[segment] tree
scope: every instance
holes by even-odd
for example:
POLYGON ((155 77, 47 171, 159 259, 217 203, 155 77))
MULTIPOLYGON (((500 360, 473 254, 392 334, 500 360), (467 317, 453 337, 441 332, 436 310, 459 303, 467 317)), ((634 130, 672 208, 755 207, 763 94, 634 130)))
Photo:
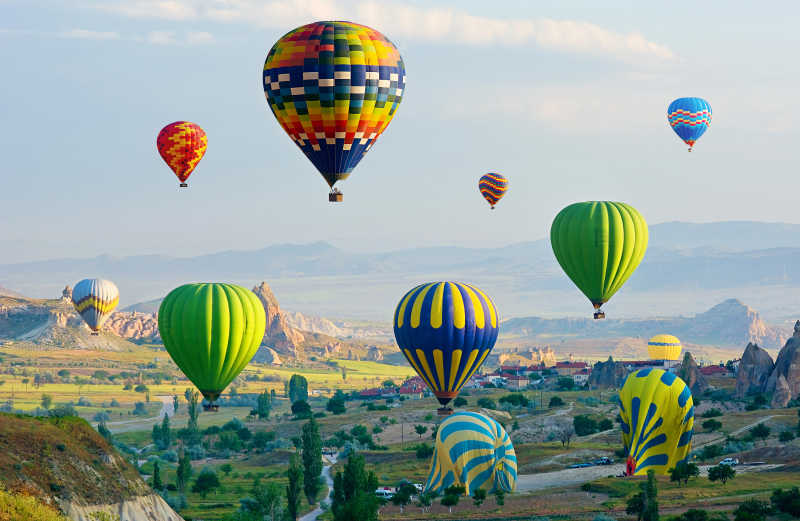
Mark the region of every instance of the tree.
POLYGON ((428 431, 428 427, 420 424, 414 426, 415 431, 419 436, 420 440, 422 436, 423 435, 428 431))
POLYGON ((174 395, 173 398, 173 414, 177 414, 179 407, 179 397, 176 395, 174 395))
POLYGON ((631 497, 627 502, 626 509, 626 513, 630 515, 636 515, 638 521, 658 521, 659 518, 657 496, 657 490, 654 470, 649 470, 647 474, 647 481, 640 484, 640 492, 631 497))
POLYGON ((417 490, 411 483, 405 483, 400 486, 391 499, 391 502, 395 505, 400 507, 401 513, 403 512, 405 506, 411 501, 411 497, 417 494, 417 490))
POLYGON ((703 429, 707 431, 712 432, 719 430, 722 426, 722 424, 719 420, 709 419, 702 423, 703 429))
POLYGON ((208 493, 214 491, 220 487, 219 479, 216 473, 212 469, 204 468, 198 476, 191 490, 194 493, 199 493, 204 499, 207 497, 208 493))
POLYGON ((790 515, 796 518, 800 518, 800 490, 796 486, 791 489, 784 492, 782 489, 774 490, 771 497, 771 502, 774 508, 779 511, 790 515))
POLYGON ((220 469, 226 477, 232 472, 233 468, 231 464, 229 463, 224 463, 220 468, 220 469))
POLYGON ((187 397, 189 418, 187 424, 187 429, 191 435, 199 434, 198 420, 199 412, 199 393, 190 389, 187 389, 187 397))
POLYGON ((314 505, 321 488, 320 477, 323 467, 322 460, 322 444, 318 424, 312 416, 309 421, 302 427, 302 456, 304 475, 303 487, 307 499, 310 505, 314 505))
POLYGON ((154 463, 153 467, 152 488, 155 490, 161 490, 163 487, 163 485, 160 474, 160 470, 158 461, 156 460, 154 463))
POLYGON ((481 488, 477 488, 473 493, 473 502, 476 507, 480 507, 482 503, 486 500, 487 495, 486 490, 481 488))
POLYGON ((98 423, 98 428, 97 426, 98 433, 102 436, 110 443, 112 442, 112 434, 105 424, 105 421, 102 421, 98 423))
POLYGON ((51 395, 47 394, 42 394, 41 400, 41 404, 44 409, 48 409, 51 407, 53 399, 51 395))
POLYGON ((345 464, 343 470, 335 474, 331 509, 334 515, 334 521, 378 521, 377 513, 380 506, 380 500, 376 497, 374 492, 378 484, 377 478, 373 472, 367 472, 364 467, 364 457, 356 453, 352 453, 345 464))
POLYGON ((779 441, 786 443, 791 441, 795 438, 795 434, 790 431, 782 431, 779 435, 779 441))
POLYGON ((549 401, 548 406, 550 408, 563 406, 565 402, 564 402, 562 398, 558 396, 552 396, 549 401))
POLYGON ((709 521, 709 515, 707 511, 699 509, 689 509, 685 512, 677 517, 675 521, 709 521))
POLYGON ((719 465, 708 468, 708 479, 713 482, 717 481, 721 481, 724 486, 727 481, 734 478, 735 474, 734 468, 730 465, 719 465))
POLYGON ((554 431, 556 436, 562 444, 563 447, 568 447, 571 440, 575 433, 574 424, 565 419, 557 422, 554 431))
POLYGON ((602 418, 598 424, 598 428, 600 432, 605 431, 613 429, 613 423, 611 419, 607 418, 602 418))
POLYGON ((478 406, 487 409, 493 409, 491 410, 497 409, 497 405, 496 404, 493 400, 489 398, 483 397, 478 400, 477 403, 478 406))
POLYGON ((452 512, 452 507, 457 505, 459 501, 461 496, 465 493, 465 487, 458 485, 451 485, 444 490, 444 495, 441 501, 441 504, 448 507, 450 512, 452 512))
POLYGON ((468 401, 465 398, 461 397, 456 397, 454 401, 453 400, 453 405, 456 407, 462 407, 468 405, 468 401))
POLYGON ((268 419, 271 411, 272 404, 272 400, 271 396, 267 390, 265 389, 263 393, 259 394, 257 401, 257 415, 259 419, 268 419))
POLYGON ((396 385, 394 381, 389 379, 383 382, 382 385, 383 388, 390 389, 396 387, 396 385))
POLYGON ((24 385, 25 385, 26 392, 27 394, 27 386, 29 382, 29 380, 28 378, 24 378, 21 380, 24 385))
POLYGON ((719 457, 722 453, 722 446, 718 444, 713 445, 705 445, 701 451, 701 459, 706 460, 713 459, 719 457))
POLYGON ((457 505, 460 499, 458 495, 449 495, 445 494, 440 501, 441 505, 448 507, 449 512, 452 513, 452 507, 457 505))
POLYGON ((423 512, 427 513, 428 509, 431 505, 434 498, 434 495, 430 492, 424 492, 418 496, 418 503, 423 512))
POLYGON ((688 484, 688 480, 692 477, 695 477, 699 476, 699 468, 695 463, 681 462, 676 465, 676 466, 669 470, 670 476, 670 481, 673 482, 688 484))
POLYGON ((764 441, 768 438, 772 430, 764 424, 760 423, 754 427, 750 432, 753 439, 760 439, 764 441))
POLYGON ((297 454, 293 454, 291 458, 289 467, 287 472, 288 480, 288 484, 286 488, 287 506, 289 517, 294 520, 298 518, 303 487, 303 468, 297 454))
POLYGON ((288 394, 289 398, 292 403, 299 401, 308 401, 308 383, 305 377, 297 374, 291 375, 288 385, 288 394))
POLYGON ((574 382, 573 378, 569 377, 559 377, 557 381, 557 386, 559 390, 571 390, 574 386, 574 382))
POLYGON ((345 395, 341 390, 337 390, 334 395, 327 403, 326 408, 329 412, 331 412, 335 415, 343 414, 346 412, 345 395))
POLYGON ((766 515, 771 512, 770 504, 764 501, 753 499, 743 501, 734 511, 734 521, 763 521, 766 519, 766 515))
POLYGON ((497 506, 504 506, 505 492, 501 487, 497 487, 494 492, 495 500, 497 506))
POLYGON ((575 433, 579 436, 583 436, 587 435, 592 434, 598 431, 598 426, 597 421, 587 415, 578 415, 573 418, 573 422, 575 433))
POLYGON ((268 482, 263 484, 258 480, 253 486, 251 490, 251 497, 241 501, 240 512, 246 512, 249 516, 241 520, 244 521, 278 521, 283 519, 284 508, 282 503, 283 495, 280 486, 274 482, 268 482))
POLYGON ((300 400, 293 403, 290 409, 297 419, 306 419, 311 417, 312 411, 310 405, 306 401, 300 400))
POLYGON ((183 450, 180 455, 176 472, 176 487, 181 493, 185 492, 186 487, 191 477, 193 470, 191 466, 191 461, 189 455, 183 450))

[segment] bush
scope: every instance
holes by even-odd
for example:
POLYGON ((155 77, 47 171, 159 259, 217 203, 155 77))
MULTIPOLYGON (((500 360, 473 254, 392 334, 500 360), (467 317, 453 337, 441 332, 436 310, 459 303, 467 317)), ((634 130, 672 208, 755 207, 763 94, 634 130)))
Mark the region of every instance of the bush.
POLYGON ((600 431, 605 431, 609 430, 613 428, 613 424, 612 420, 608 418, 604 418, 599 422, 598 427, 600 431))
POLYGON ((563 406, 565 403, 561 397, 557 396, 552 396, 549 401, 548 407, 550 407, 550 408, 563 406))
POLYGON ((707 445, 702 448, 700 455, 701 460, 707 460, 716 458, 722 455, 723 451, 721 446, 718 443, 713 445, 707 445))
POLYGON ((720 410, 716 408, 713 408, 706 411, 700 415, 703 418, 712 418, 722 416, 723 414, 720 410))
POLYGON ((779 511, 790 515, 796 518, 800 518, 800 490, 797 486, 785 492, 781 489, 774 490, 771 497, 771 502, 774 508, 779 511))
POLYGON ((88 399, 84 397, 80 397, 78 400, 77 405, 80 406, 91 407, 92 405, 90 401, 88 399))
POLYGON ((527 407, 530 402, 523 394, 519 393, 510 393, 500 398, 499 401, 500 403, 507 404, 518 407, 527 407))
POLYGON ((142 384, 138 384, 134 389, 135 392, 149 392, 149 389, 146 385, 142 384))
POLYGON ((779 436, 779 441, 784 442, 788 442, 792 441, 795 437, 794 433, 790 431, 782 431, 779 436))
POLYGON ((427 459, 433 455, 434 449, 432 446, 425 444, 418 444, 416 450, 416 455, 417 459, 427 459))
POLYGON ((734 511, 734 517, 735 521, 764 521, 768 513, 770 513, 771 509, 769 504, 763 501, 752 499, 742 502, 734 511))
POLYGON ((712 432, 719 430, 722 426, 722 424, 719 420, 709 419, 702 423, 703 429, 707 431, 712 432))
POLYGON ((498 408, 496 404, 492 399, 484 397, 485 398, 480 398, 477 402, 478 406, 486 409, 490 409, 494 410, 498 408))
POLYGON ((177 452, 173 450, 167 450, 161 455, 161 459, 164 461, 169 462, 177 462, 178 459, 177 452))
POLYGON ((464 398, 459 396, 460 397, 455 398, 453 405, 456 407, 462 407, 468 405, 468 401, 464 398))
POLYGON ((51 417, 58 417, 56 418, 71 416, 78 416, 77 412, 71 403, 59 405, 48 411, 48 415, 51 417))
POLYGON ((598 431, 598 425, 597 421, 587 415, 578 415, 573 418, 573 422, 575 433, 579 436, 583 436, 587 435, 592 434, 598 431))

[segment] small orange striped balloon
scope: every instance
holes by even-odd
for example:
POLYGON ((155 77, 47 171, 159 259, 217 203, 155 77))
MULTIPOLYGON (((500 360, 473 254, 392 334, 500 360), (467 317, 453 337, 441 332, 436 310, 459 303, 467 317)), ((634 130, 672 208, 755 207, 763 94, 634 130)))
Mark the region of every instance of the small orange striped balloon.
POLYGON ((160 132, 157 139, 157 148, 162 158, 173 171, 180 181, 180 187, 188 187, 186 181, 204 155, 207 147, 207 137, 204 131, 199 125, 185 121, 178 121, 165 126, 160 132))

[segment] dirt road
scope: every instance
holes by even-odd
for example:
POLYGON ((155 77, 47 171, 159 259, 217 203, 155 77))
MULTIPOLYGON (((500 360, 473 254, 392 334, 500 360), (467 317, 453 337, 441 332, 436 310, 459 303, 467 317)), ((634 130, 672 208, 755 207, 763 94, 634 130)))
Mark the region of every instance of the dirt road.
MULTIPOLYGON (((173 401, 172 396, 156 396, 162 403, 162 407, 157 416, 142 418, 137 418, 128 420, 112 421, 106 423, 106 425, 112 433, 118 433, 149 429, 152 425, 161 420, 166 414, 170 417, 174 416, 173 401)), ((97 428, 97 422, 92 422, 92 427, 97 428)))

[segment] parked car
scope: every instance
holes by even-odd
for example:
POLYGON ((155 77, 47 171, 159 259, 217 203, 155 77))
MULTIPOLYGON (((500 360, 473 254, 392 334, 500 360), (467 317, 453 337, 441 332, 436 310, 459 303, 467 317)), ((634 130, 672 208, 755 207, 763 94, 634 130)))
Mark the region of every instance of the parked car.
POLYGON ((419 493, 422 493, 424 489, 424 487, 423 485, 418 483, 414 483, 413 485, 419 493))
POLYGON ((603 457, 591 462, 595 465, 609 465, 613 464, 613 460, 607 457, 603 457))
POLYGON ((724 465, 735 466, 739 464, 739 460, 736 458, 732 458, 728 457, 730 458, 726 458, 719 462, 719 465, 724 465))
POLYGON ((375 494, 378 498, 386 500, 390 500, 394 497, 394 492, 387 489, 376 489, 375 494))

